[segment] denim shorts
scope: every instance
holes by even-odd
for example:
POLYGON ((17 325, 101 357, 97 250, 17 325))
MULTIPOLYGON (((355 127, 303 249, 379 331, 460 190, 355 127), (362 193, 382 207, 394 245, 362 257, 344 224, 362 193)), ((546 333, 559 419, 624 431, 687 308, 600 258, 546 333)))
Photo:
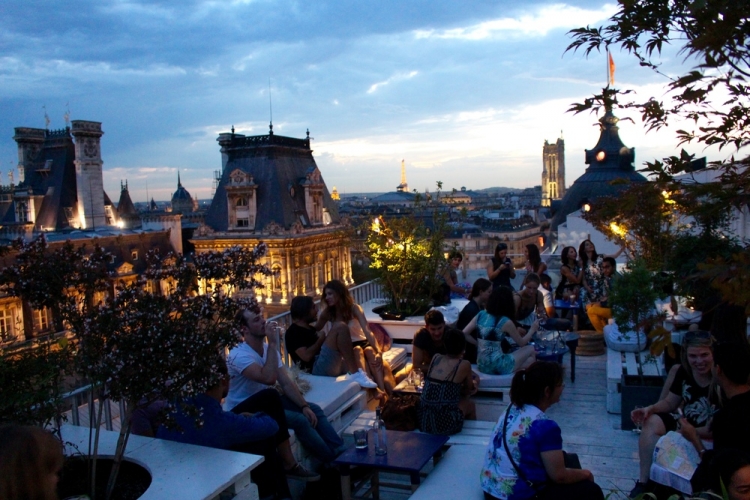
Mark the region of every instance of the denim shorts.
POLYGON ((336 377, 346 373, 342 357, 340 353, 323 344, 319 353, 315 360, 312 372, 313 375, 336 377))

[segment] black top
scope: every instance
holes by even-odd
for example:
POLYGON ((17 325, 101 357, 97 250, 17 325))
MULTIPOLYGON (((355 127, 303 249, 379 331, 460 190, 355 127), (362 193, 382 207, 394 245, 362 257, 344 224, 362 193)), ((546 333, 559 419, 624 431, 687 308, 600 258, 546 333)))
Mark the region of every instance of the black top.
MULTIPOLYGON (((560 300, 564 298, 564 290, 567 289, 571 290, 580 285, 573 283, 568 283, 568 278, 564 274, 560 273, 561 279, 555 291, 555 299, 560 300)), ((576 275, 581 272, 578 266, 571 267, 564 264, 560 267, 567 267, 572 273, 576 275)))
MULTIPOLYGON (((429 333, 426 328, 422 328, 415 333, 413 341, 413 346, 417 347, 427 352, 430 359, 436 354, 446 354, 445 347, 443 343, 438 346, 433 341, 429 333)), ((446 325, 444 335, 450 329, 446 325)))
POLYGON ((729 448, 736 449, 746 452, 750 452, 750 426, 748 423, 750 416, 750 391, 749 391, 732 398, 725 402, 723 407, 718 411, 713 420, 712 425, 714 444, 714 451, 718 451, 729 448))
MULTIPOLYGON (((457 329, 462 331, 481 310, 480 306, 475 301, 470 299, 468 304, 463 309, 460 313, 456 325, 457 329)), ((470 363, 475 364, 477 359, 477 346, 468 342, 467 341, 465 349, 464 358, 470 362, 470 363)), ((475 339, 477 338, 476 331, 470 333, 475 339)))
POLYGON ((691 372, 686 370, 680 365, 669 391, 681 397, 684 403, 683 410, 684 415, 688 422, 695 427, 701 427, 705 426, 715 413, 718 407, 717 402, 714 397, 710 397, 709 392, 709 386, 701 387, 694 379, 691 372))
POLYGON ((316 331, 312 328, 305 328, 293 323, 287 329, 285 335, 285 340, 287 351, 295 363, 299 363, 300 369, 311 374, 314 363, 314 359, 308 362, 303 361, 296 353, 296 350, 300 348, 306 348, 314 345, 318 338, 316 331))
POLYGON ((491 280, 494 289, 500 286, 506 286, 513 289, 510 279, 510 268, 511 262, 509 258, 506 258, 504 262, 500 262, 496 257, 492 257, 491 259, 493 266, 493 271, 497 270, 501 264, 505 264, 506 268, 497 275, 495 279, 491 280))

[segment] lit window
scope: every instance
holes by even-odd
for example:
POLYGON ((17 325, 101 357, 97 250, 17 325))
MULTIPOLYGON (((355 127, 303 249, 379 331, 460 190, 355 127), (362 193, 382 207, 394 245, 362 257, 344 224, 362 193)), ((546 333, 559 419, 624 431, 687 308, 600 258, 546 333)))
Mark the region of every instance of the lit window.
POLYGON ((16 335, 15 332, 15 308, 11 307, 9 308, 4 308, 0 309, 0 339, 4 342, 14 340, 16 335))
POLYGON ((33 327, 36 332, 44 332, 50 330, 49 310, 45 308, 41 309, 35 310, 33 312, 33 327))
POLYGON ((138 260, 138 252, 137 250, 133 250, 132 252, 131 250, 131 260, 136 261, 138 260))

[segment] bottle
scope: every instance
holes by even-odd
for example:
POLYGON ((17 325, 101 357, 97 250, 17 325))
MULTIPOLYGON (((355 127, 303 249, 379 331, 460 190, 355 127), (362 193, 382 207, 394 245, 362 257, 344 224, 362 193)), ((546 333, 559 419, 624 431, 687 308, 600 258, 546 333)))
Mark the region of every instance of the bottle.
POLYGON ((381 407, 377 407, 375 420, 373 424, 373 442, 375 449, 376 455, 383 455, 387 454, 387 439, 385 423, 381 417, 381 407))

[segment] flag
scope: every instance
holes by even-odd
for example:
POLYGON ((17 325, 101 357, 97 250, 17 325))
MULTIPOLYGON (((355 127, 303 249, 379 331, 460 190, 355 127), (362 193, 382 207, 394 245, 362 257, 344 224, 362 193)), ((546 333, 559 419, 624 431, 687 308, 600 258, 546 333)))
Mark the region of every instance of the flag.
POLYGON ((615 82, 615 64, 612 55, 608 51, 608 57, 609 79, 609 84, 613 86, 615 82))

